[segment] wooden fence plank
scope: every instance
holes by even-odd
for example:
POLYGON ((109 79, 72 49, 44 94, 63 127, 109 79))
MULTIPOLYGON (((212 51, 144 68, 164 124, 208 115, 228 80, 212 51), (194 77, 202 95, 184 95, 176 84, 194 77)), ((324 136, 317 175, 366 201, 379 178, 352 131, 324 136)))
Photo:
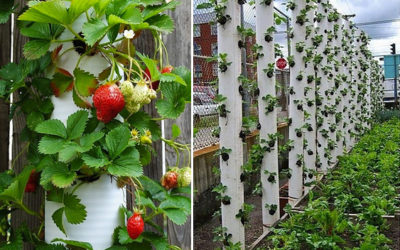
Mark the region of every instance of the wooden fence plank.
MULTIPOLYGON (((24 115, 17 110, 13 119, 12 152, 12 158, 15 162, 14 169, 17 173, 21 172, 27 162, 25 153, 21 153, 26 145, 28 143, 21 140, 21 133, 26 124, 24 115)), ((12 215, 11 220, 13 228, 16 228, 25 223, 29 229, 37 231, 41 221, 37 218, 27 214, 20 210, 16 210, 12 215)), ((35 193, 29 193, 24 196, 24 202, 26 206, 32 210, 39 212, 41 211, 44 197, 43 189, 39 187, 35 193)), ((18 29, 14 28, 13 34, 14 40, 13 52, 14 62, 18 63, 23 57, 23 47, 28 39, 20 34, 18 29)), ((18 7, 17 13, 24 7, 27 2, 26 0, 16 0, 15 3, 18 7)), ((31 245, 25 244, 23 249, 34 249, 31 245)), ((15 93, 13 97, 15 102, 19 99, 19 95, 15 93)), ((18 15, 15 15, 14 20, 16 24, 18 15)))
MULTIPOLYGON (((171 34, 167 35, 164 40, 169 54, 169 61, 171 65, 178 66, 184 66, 191 69, 191 32, 192 28, 191 23, 191 1, 181 1, 181 4, 173 11, 168 13, 175 22, 175 31, 171 34)), ((184 113, 177 119, 173 121, 170 120, 166 121, 164 126, 166 138, 172 138, 171 129, 173 124, 177 124, 181 130, 181 135, 177 140, 181 143, 190 145, 192 132, 191 125, 191 105, 187 103, 184 113)), ((191 217, 189 216, 188 220, 184 225, 178 226, 169 221, 167 229, 170 243, 178 246, 184 249, 191 249, 191 217)), ((165 158, 167 167, 170 166, 175 165, 176 159, 176 154, 172 148, 166 147, 165 158)), ((181 163, 184 159, 182 153, 181 155, 181 163)))
MULTIPOLYGON (((3 172, 8 169, 9 165, 9 114, 9 105, 2 100, 0 100, 0 172, 3 172)), ((11 50, 11 21, 0 25, 0 47, 2 48, 2 52, 0 55, 0 67, 10 62, 11 50)), ((0 242, 5 239, 0 236, 0 242)))

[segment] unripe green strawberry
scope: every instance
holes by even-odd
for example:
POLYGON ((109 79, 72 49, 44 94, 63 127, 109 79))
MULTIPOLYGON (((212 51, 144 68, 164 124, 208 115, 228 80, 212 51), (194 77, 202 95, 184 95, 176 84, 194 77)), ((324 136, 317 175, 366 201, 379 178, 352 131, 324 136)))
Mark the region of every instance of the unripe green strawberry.
POLYGON ((179 169, 177 173, 178 173, 178 187, 186 187, 190 185, 191 183, 191 168, 189 167, 186 167, 179 169))
POLYGON ((153 89, 149 89, 148 97, 151 99, 156 99, 157 97, 157 92, 153 89))
POLYGON ((124 96, 126 101, 130 101, 128 100, 133 96, 134 92, 134 87, 131 81, 125 81, 121 83, 120 87, 121 91, 124 96))
POLYGON ((149 87, 145 81, 142 80, 137 82, 135 87, 134 88, 134 92, 132 97, 131 100, 132 101, 136 103, 143 104, 147 104, 151 102, 150 98, 148 96, 149 87))
POLYGON ((139 111, 141 106, 141 105, 132 101, 128 101, 125 106, 127 110, 131 113, 135 113, 139 111))

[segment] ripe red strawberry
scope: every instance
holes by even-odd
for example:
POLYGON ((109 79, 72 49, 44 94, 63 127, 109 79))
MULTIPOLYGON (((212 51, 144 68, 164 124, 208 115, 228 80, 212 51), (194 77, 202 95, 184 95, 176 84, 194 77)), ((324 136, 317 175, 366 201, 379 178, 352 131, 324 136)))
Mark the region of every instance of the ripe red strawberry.
POLYGON ((169 171, 162 177, 161 181, 161 185, 166 189, 169 190, 178 186, 178 174, 174 171, 169 171))
POLYGON ((127 230, 130 237, 130 238, 134 240, 140 236, 144 229, 144 222, 140 213, 136 213, 136 212, 128 219, 127 226, 127 230))
POLYGON ((35 191, 38 183, 38 177, 39 177, 35 170, 32 170, 29 177, 28 181, 25 187, 25 192, 30 193, 35 191))
POLYGON ((117 116, 120 111, 124 108, 125 104, 123 95, 118 87, 114 84, 104 84, 98 88, 95 92, 93 97, 93 101, 94 105, 97 110, 97 119, 102 122, 106 123, 110 122, 113 118, 117 116))
MULTIPOLYGON (((164 67, 161 72, 162 74, 165 73, 171 73, 173 71, 173 67, 171 65, 167 65, 169 66, 164 67)), ((155 82, 151 82, 150 87, 155 90, 157 90, 159 86, 159 81, 153 81, 155 82)), ((151 76, 150 72, 148 68, 146 68, 145 71, 145 79, 149 81, 151 80, 151 76)))

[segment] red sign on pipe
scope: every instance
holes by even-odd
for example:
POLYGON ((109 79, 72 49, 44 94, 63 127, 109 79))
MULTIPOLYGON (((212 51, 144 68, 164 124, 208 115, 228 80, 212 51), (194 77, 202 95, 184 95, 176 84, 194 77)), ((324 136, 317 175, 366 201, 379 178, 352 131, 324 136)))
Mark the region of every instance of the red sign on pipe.
POLYGON ((279 58, 276 62, 276 64, 277 68, 282 70, 286 68, 287 64, 287 63, 286 59, 282 58, 279 58))

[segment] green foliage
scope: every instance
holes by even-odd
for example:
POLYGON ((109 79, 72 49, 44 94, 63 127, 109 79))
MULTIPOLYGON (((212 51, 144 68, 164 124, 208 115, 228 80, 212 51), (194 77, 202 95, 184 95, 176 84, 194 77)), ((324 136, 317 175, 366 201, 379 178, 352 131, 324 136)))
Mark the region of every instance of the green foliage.
MULTIPOLYGON (((18 18, 18 26, 21 34, 29 38, 23 50, 24 57, 19 64, 10 63, 0 68, 0 97, 8 102, 11 95, 18 92, 18 96, 11 105, 10 120, 17 114, 26 115, 26 127, 21 138, 27 142, 26 148, 28 163, 19 175, 10 170, 0 174, 0 236, 11 235, 9 244, 0 244, 0 249, 22 249, 22 243, 28 242, 37 249, 92 249, 89 243, 55 239, 53 244, 48 244, 40 240, 41 228, 34 233, 25 228, 12 231, 6 217, 18 208, 43 221, 43 215, 29 209, 23 202, 26 187, 32 173, 37 174, 40 184, 46 192, 47 199, 62 205, 51 216, 58 228, 66 235, 63 219, 72 224, 80 224, 86 219, 87 213, 84 204, 74 192, 82 184, 93 181, 102 175, 112 175, 120 185, 134 185, 139 198, 135 208, 144 211, 143 217, 147 225, 154 226, 158 233, 144 232, 137 241, 115 241, 112 249, 148 249, 152 246, 158 249, 175 248, 168 244, 167 235, 153 223, 154 216, 162 214, 174 223, 182 225, 190 214, 190 188, 178 188, 167 191, 158 182, 143 176, 143 165, 148 165, 154 152, 151 143, 162 138, 158 121, 142 110, 131 114, 125 109, 119 114, 124 118, 123 122, 114 120, 107 124, 100 123, 96 117, 96 109, 91 106, 92 95, 101 83, 114 83, 124 78, 128 79, 135 85, 142 80, 149 86, 151 82, 160 81, 158 92, 152 92, 152 98, 159 96, 156 106, 162 119, 179 117, 191 99, 191 72, 183 67, 176 67, 171 73, 160 73, 168 62, 168 53, 160 35, 174 30, 174 22, 167 12, 177 7, 179 1, 148 0, 144 1, 128 0, 90 0, 86 1, 72 0, 69 6, 62 0, 30 1, 18 18), (117 38, 119 29, 136 32, 134 38, 138 38, 142 30, 149 30, 158 46, 152 58, 138 53, 134 46, 123 46, 131 43, 131 38, 122 36, 117 38), (88 110, 80 110, 69 116, 66 122, 51 118, 54 107, 52 100, 72 91, 74 103, 79 107, 88 110), (101 54, 110 66, 98 76, 85 71, 81 64, 85 57, 101 54), (80 55, 74 68, 66 70, 59 65, 61 56, 68 56, 79 51, 80 55), (79 43, 79 49, 67 49, 62 45, 79 43), (151 72, 151 79, 144 73, 146 68, 151 72), (144 134, 149 138, 145 144, 141 138, 144 134), (80 27, 76 27, 78 17, 82 22, 80 27), (140 136, 134 136, 134 131, 140 136)), ((0 23, 6 22, 16 7, 13 0, 5 0, 0 3, 0 23)), ((188 146, 174 142, 182 132, 176 124, 172 129, 172 139, 163 139, 168 145, 179 151, 187 150, 188 146)), ((178 160, 177 167, 181 165, 178 160)))
POLYGON ((398 166, 400 159, 398 152, 400 145, 400 120, 392 120, 381 125, 377 125, 361 139, 350 154, 340 157, 339 167, 330 171, 327 176, 327 180, 323 182, 317 182, 320 191, 316 193, 310 192, 309 197, 309 202, 302 213, 295 213, 291 210, 287 210, 290 216, 275 229, 273 230, 274 234, 269 238, 276 249, 342 249, 352 247, 358 247, 362 249, 389 249, 390 240, 384 235, 387 225, 383 215, 392 214, 399 208, 398 196, 400 180, 398 173, 398 166), (355 218, 350 218, 348 214, 360 214, 355 218))

